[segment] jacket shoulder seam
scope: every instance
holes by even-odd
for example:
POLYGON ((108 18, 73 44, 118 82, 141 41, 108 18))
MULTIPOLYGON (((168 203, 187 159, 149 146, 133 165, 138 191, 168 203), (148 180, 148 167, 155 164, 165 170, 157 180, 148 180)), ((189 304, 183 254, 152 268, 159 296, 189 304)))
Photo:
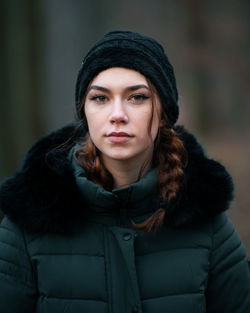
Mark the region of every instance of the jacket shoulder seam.
MULTIPOLYGON (((18 266, 17 264, 13 262, 3 258, 4 257, 0 257, 0 263, 1 261, 7 263, 8 263, 15 266, 19 267, 19 264, 18 266)), ((28 267, 21 265, 20 266, 23 270, 24 270, 28 272, 30 272, 30 269, 28 267)), ((1 273, 1 269, 0 271, 1 273)))
POLYGON ((17 279, 13 276, 10 275, 10 274, 3 272, 5 271, 0 271, 0 276, 4 277, 3 278, 8 280, 9 281, 13 281, 24 286, 29 289, 34 290, 34 286, 33 285, 28 283, 24 283, 23 281, 17 279))

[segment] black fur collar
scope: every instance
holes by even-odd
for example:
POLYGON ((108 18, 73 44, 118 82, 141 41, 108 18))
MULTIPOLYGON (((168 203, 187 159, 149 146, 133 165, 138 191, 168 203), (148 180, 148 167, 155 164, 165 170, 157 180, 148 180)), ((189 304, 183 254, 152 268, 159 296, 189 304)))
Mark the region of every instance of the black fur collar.
MULTIPOLYGON (((27 231, 38 232, 69 233, 75 231, 83 225, 85 214, 83 200, 77 188, 72 169, 67 157, 68 151, 84 134, 81 128, 75 129, 75 125, 70 125, 48 135, 37 142, 28 152, 20 168, 14 175, 3 182, 0 191, 0 206, 3 213, 7 215, 10 219, 27 231)), ((211 217, 227 209, 233 197, 233 184, 230 176, 222 165, 215 161, 206 157, 202 148, 197 142, 194 136, 186 131, 182 135, 188 154, 189 163, 185 170, 186 180, 186 187, 181 193, 178 203, 167 214, 166 222, 170 223, 175 226, 179 226, 211 217)))

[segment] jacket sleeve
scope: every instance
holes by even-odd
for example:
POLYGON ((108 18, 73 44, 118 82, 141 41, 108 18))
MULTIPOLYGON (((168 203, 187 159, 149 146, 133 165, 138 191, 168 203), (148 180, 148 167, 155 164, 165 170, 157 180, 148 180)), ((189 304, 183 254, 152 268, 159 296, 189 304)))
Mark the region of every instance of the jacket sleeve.
POLYGON ((210 269, 207 292, 207 313, 250 313, 250 272, 247 260, 247 255, 244 247, 234 227, 225 214, 222 214, 216 218, 213 229, 213 246, 211 254, 210 269))
POLYGON ((0 313, 20 313, 35 312, 36 294, 35 282, 29 257, 26 248, 25 240, 23 234, 18 227, 5 217, 0 226, 0 313))

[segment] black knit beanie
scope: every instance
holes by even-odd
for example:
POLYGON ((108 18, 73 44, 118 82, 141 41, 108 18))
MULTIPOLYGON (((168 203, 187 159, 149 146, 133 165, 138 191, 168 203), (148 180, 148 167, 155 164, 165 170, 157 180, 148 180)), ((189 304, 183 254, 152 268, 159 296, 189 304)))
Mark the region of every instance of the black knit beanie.
POLYGON ((173 126, 177 120, 179 112, 178 105, 178 94, 176 86, 176 82, 173 68, 168 59, 162 46, 154 39, 135 32, 123 31, 113 31, 108 33, 95 44, 86 55, 83 61, 77 77, 75 96, 77 110, 79 119, 85 120, 84 107, 79 111, 81 102, 89 84, 98 73, 106 69, 113 67, 122 67, 132 69, 138 71, 151 81, 158 91, 164 109, 168 118, 170 125, 173 126))

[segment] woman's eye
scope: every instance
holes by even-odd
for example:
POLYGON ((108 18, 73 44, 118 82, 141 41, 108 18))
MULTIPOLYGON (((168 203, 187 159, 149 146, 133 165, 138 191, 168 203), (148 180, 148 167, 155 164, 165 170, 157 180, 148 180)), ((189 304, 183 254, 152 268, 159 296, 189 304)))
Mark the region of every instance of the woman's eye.
POLYGON ((149 97, 143 94, 135 94, 131 96, 130 99, 135 102, 142 102, 148 99, 149 99, 149 97))
POLYGON ((108 98, 104 95, 96 95, 89 98, 91 99, 89 100, 94 101, 98 103, 104 103, 107 99, 108 98))

